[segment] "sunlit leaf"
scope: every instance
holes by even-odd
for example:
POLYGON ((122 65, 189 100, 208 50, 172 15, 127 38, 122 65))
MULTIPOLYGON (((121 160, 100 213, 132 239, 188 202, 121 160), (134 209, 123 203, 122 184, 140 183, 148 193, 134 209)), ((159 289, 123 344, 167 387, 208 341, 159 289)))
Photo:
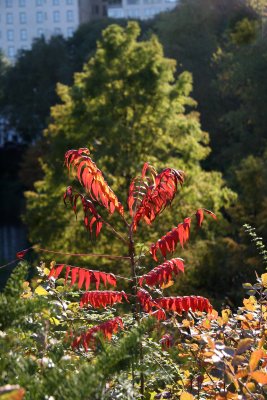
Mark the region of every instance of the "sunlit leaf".
POLYGON ((267 384, 267 373, 262 371, 255 371, 251 373, 250 376, 260 384, 265 385, 267 384))
POLYGON ((258 349, 260 350, 255 350, 251 355, 249 362, 249 365, 250 371, 254 371, 257 367, 261 358, 263 358, 265 353, 264 352, 262 349, 258 349))
POLYGON ((262 283, 265 288, 267 288, 267 273, 265 273, 261 275, 261 277, 262 283))
POLYGON ((223 309, 225 310, 222 310, 222 318, 224 323, 227 324, 229 320, 229 318, 231 314, 231 310, 227 309, 223 309))
POLYGON ((49 293, 40 285, 35 289, 34 293, 38 295, 38 296, 49 295, 49 293))
POLYGON ((194 396, 188 392, 185 392, 185 391, 181 393, 180 400, 194 400, 194 396))
POLYGON ((0 400, 21 400, 23 399, 25 394, 25 390, 17 385, 7 385, 0 387, 0 400))

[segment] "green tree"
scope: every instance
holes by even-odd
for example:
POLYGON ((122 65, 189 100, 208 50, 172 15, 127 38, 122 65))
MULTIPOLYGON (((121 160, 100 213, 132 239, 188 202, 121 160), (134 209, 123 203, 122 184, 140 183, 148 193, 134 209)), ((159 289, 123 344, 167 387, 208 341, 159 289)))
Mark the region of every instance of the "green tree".
MULTIPOLYGON (((73 87, 58 85, 58 94, 62 102, 51 109, 51 122, 45 133, 49 148, 48 156, 43 166, 45 174, 44 179, 35 183, 35 191, 26 193, 27 201, 27 210, 25 218, 29 229, 30 240, 34 242, 39 241, 51 248, 55 249, 87 252, 94 245, 88 240, 84 240, 82 221, 76 222, 70 212, 64 209, 60 200, 64 192, 62 170, 62 157, 67 149, 85 146, 97 154, 98 164, 117 193, 123 192, 129 183, 130 177, 136 175, 136 170, 141 169, 144 161, 151 162, 157 169, 167 165, 188 171, 187 183, 177 200, 183 206, 178 208, 178 203, 173 203, 172 213, 167 214, 158 223, 159 232, 163 233, 170 225, 174 215, 176 220, 191 213, 192 210, 203 205, 217 212, 234 198, 233 193, 225 187, 220 173, 203 171, 201 163, 211 151, 208 145, 208 134, 201 130, 198 113, 188 110, 196 105, 190 96, 192 88, 192 77, 186 71, 175 78, 176 62, 164 57, 162 47, 155 36, 145 41, 138 41, 140 30, 136 23, 129 22, 125 29, 116 25, 109 26, 103 33, 102 39, 98 44, 96 53, 85 65, 83 71, 75 74, 73 87), (182 208, 183 216, 176 213, 182 208), (185 206, 183 197, 187 199, 185 206)), ((102 241, 104 251, 115 244, 112 238, 106 234, 102 241)))
MULTIPOLYGON (((194 79, 193 96, 197 101, 203 127, 210 134, 212 150, 220 146, 220 133, 218 123, 221 115, 228 105, 218 94, 219 89, 214 84, 218 70, 216 65, 213 61, 213 55, 225 42, 225 36, 227 31, 239 21, 246 17, 255 18, 255 13, 244 2, 237 0, 181 0, 178 7, 170 13, 161 13, 152 23, 152 29, 158 36, 162 43, 167 56, 173 58, 177 61, 177 68, 178 72, 186 70, 192 73, 194 79)), ((209 168, 215 167, 220 169, 222 165, 216 164, 216 154, 212 152, 204 164, 209 168)))
POLYGON ((4 83, 5 79, 8 69, 8 62, 1 51, 0 52, 0 103, 4 94, 4 83))

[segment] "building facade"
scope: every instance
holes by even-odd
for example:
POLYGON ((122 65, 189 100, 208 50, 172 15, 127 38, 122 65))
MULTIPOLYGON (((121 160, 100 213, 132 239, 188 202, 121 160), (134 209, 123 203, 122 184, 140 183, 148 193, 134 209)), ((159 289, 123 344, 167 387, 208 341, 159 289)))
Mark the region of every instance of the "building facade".
POLYGON ((70 37, 80 24, 90 20, 100 18, 107 15, 107 8, 106 4, 107 0, 0 0, 0 49, 11 61, 15 60, 17 53, 20 49, 30 49, 34 39, 43 36, 47 39, 54 35, 63 35, 65 38, 70 37))
POLYGON ((139 19, 144 20, 152 18, 157 14, 162 12, 171 10, 176 7, 178 0, 121 0, 120 4, 116 2, 112 3, 110 1, 108 8, 108 17, 113 18, 128 18, 139 19))

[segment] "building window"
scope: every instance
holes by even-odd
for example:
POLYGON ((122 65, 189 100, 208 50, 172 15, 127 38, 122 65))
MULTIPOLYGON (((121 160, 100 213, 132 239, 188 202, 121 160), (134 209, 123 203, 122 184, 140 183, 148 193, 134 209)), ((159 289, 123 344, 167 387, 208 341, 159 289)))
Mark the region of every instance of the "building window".
POLYGON ((43 4, 43 0, 36 0, 36 6, 42 6, 43 4))
POLYGON ((99 15, 99 6, 97 5, 92 5, 92 14, 95 15, 99 15))
POLYGON ((25 12, 21 12, 20 14, 19 12, 19 20, 21 24, 26 24, 27 20, 26 14, 25 12))
POLYGON ((102 10, 103 16, 107 16, 107 6, 105 5, 104 4, 102 10))
POLYGON ((12 1, 13 0, 6 0, 5 2, 6 8, 11 8, 13 6, 12 1))
POLYGON ((13 14, 11 13, 7 13, 6 16, 6 23, 9 24, 13 24, 13 14))
POLYGON ((42 37, 44 34, 44 30, 42 28, 38 28, 37 31, 37 35, 38 37, 42 37))
MULTIPOLYGON (((154 4, 161 3, 161 0, 143 0, 144 2, 144 4, 154 4)), ((168 1, 170 0, 166 0, 164 1, 168 1)))
POLYGON ((140 14, 139 9, 129 9, 127 13, 127 16, 131 18, 140 18, 140 14))
POLYGON ((59 5, 59 0, 53 0, 53 5, 55 6, 59 5))
POLYGON ((36 13, 36 22, 39 23, 43 23, 44 19, 44 17, 43 12, 39 11, 36 13))
POLYGON ((67 13, 67 22, 73 22, 74 20, 74 15, 72 10, 68 10, 67 13))
POLYGON ((9 46, 11 47, 8 47, 8 57, 12 58, 15 57, 15 48, 13 46, 9 46))
POLYGON ((74 32, 74 28, 73 27, 69 27, 68 29, 67 27, 67 37, 71 37, 72 36, 74 32))
POLYGON ((73 5, 73 0, 66 0, 66 4, 69 5, 73 5))
POLYGON ((23 41, 27 40, 27 30, 26 29, 22 29, 21 31, 20 29, 20 39, 23 41))
POLYGON ((121 8, 108 8, 108 17, 113 18, 124 18, 124 10, 121 8))
POLYGON ((54 11, 53 14, 53 22, 60 22, 60 12, 58 11, 54 11))
POLYGON ((127 0, 127 4, 130 5, 136 5, 140 3, 140 1, 138 0, 127 0))
POLYGON ((61 29, 62 28, 57 28, 59 27, 55 28, 54 32, 56 36, 57 35, 61 35, 62 34, 61 29))
POLYGON ((25 7, 26 3, 25 5, 25 0, 19 0, 19 6, 21 7, 25 7))
POLYGON ((14 41, 14 31, 12 30, 7 30, 7 41, 14 41))

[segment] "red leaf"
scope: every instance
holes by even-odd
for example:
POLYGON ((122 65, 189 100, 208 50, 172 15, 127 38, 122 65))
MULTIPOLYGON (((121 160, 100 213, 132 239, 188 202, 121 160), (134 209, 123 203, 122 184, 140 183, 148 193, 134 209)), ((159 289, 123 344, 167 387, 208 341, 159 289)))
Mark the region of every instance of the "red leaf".
POLYGON ((31 248, 27 248, 29 249, 26 249, 16 253, 16 258, 21 259, 23 259, 25 255, 26 255, 31 248))
POLYGON ((71 281, 70 286, 73 286, 75 283, 77 279, 77 276, 79 268, 77 267, 75 267, 71 269, 71 281))
POLYGON ((166 320, 166 314, 164 310, 160 309, 159 309, 155 311, 151 314, 151 315, 155 317, 158 321, 162 320, 166 320))
POLYGON ((71 270, 71 266, 66 266, 66 270, 65 281, 65 286, 66 284, 71 270))
POLYGON ((92 291, 84 293, 80 301, 80 307, 82 307, 89 304, 95 308, 99 308, 104 307, 104 308, 108 305, 112 306, 116 303, 122 303, 122 301, 123 297, 128 303, 128 299, 126 294, 124 291, 120 292, 116 291, 92 291))
POLYGON ((148 274, 146 274, 140 278, 139 283, 140 286, 142 286, 144 282, 149 286, 153 287, 151 286, 166 284, 172 279, 173 275, 176 275, 180 272, 184 272, 184 267, 183 260, 179 258, 175 258, 168 261, 167 261, 151 270, 148 274))
POLYGON ((116 279, 114 275, 110 273, 108 273, 107 276, 107 282, 111 285, 115 287, 116 287, 116 279))
POLYGON ((155 182, 147 188, 146 193, 141 202, 137 210, 133 220, 133 228, 135 231, 140 220, 144 220, 147 224, 151 224, 156 217, 160 213, 164 210, 167 205, 171 204, 172 201, 177 191, 178 183, 183 184, 184 179, 184 175, 183 171, 180 171, 169 168, 165 169, 159 174, 155 176, 155 182))
POLYGON ((200 210, 197 210, 196 214, 195 214, 196 216, 198 228, 199 226, 200 228, 204 219, 204 214, 203 209, 198 209, 200 210))
POLYGON ((101 230, 103 224, 102 222, 102 218, 98 213, 93 203, 89 200, 85 198, 82 194, 78 193, 74 195, 73 196, 73 191, 71 187, 69 186, 66 190, 65 194, 64 195, 64 202, 66 206, 67 204, 67 199, 71 205, 77 219, 77 200, 80 199, 81 201, 84 213, 84 224, 86 228, 90 230, 91 234, 92 234, 94 230, 94 225, 95 227, 95 233, 96 237, 97 237, 101 230))
POLYGON ((91 272, 87 270, 85 272, 85 289, 88 290, 90 286, 90 284, 91 272))
POLYGON ((97 167, 96 165, 89 156, 89 149, 80 149, 78 150, 69 150, 65 155, 65 163, 68 169, 72 167, 76 174, 77 179, 79 180, 81 184, 86 190, 93 200, 104 206, 112 214, 116 210, 122 215, 125 213, 121 204, 114 193, 108 185, 103 176, 101 171, 97 167))
POLYGON ((75 338, 72 343, 72 348, 78 348, 82 346, 87 351, 89 346, 93 347, 95 343, 95 335, 100 332, 109 340, 111 339, 112 335, 117 333, 119 329, 124 329, 123 322, 121 318, 120 317, 116 317, 116 318, 107 321, 99 325, 97 325, 91 328, 85 332, 75 338))
POLYGON ((93 273, 96 283, 96 288, 98 291, 100 284, 100 272, 98 271, 97 271, 93 272, 93 273))
POLYGON ((212 218, 216 220, 217 218, 215 214, 211 211, 204 208, 204 210, 203 208, 204 212, 212 216, 212 218))
POLYGON ((85 279, 85 275, 86 271, 83 269, 79 268, 78 271, 79 278, 78 281, 78 289, 82 289, 81 288, 83 284, 85 279))
POLYGON ((149 312, 149 313, 152 312, 152 307, 154 307, 159 308, 158 304, 153 300, 151 296, 147 291, 143 289, 139 289, 137 293, 137 297, 144 311, 149 312))
MULTIPOLYGON (((192 218, 188 217, 184 219, 183 223, 179 223, 177 227, 168 232, 163 236, 154 244, 150 245, 150 252, 154 260, 157 261, 157 251, 159 250, 164 258, 166 258, 167 253, 172 253, 176 248, 179 242, 183 249, 185 243, 189 240, 190 236, 190 231, 191 219, 192 218)), ((216 218, 215 214, 208 210, 204 209, 200 209, 195 213, 197 220, 198 226, 201 226, 204 216, 203 210, 207 213, 211 215, 215 220, 216 218)))
POLYGON ((161 345, 162 345, 162 349, 164 350, 171 347, 172 346, 173 338, 170 334, 166 334, 164 335, 163 335, 160 341, 161 345))
POLYGON ((87 291, 88 290, 91 282, 95 282, 97 291, 100 285, 101 279, 106 287, 107 283, 113 286, 116 286, 116 278, 113 274, 104 272, 89 270, 85 268, 81 268, 73 266, 69 266, 64 264, 60 264, 53 268, 50 272, 48 279, 52 278, 57 279, 61 273, 64 267, 66 266, 65 279, 65 286, 66 284, 70 273, 71 275, 71 281, 70 286, 74 285, 78 278, 78 288, 81 289, 83 285, 87 291))
POLYGON ((183 311, 187 311, 191 308, 192 312, 199 311, 206 311, 208 314, 212 309, 212 307, 208 299, 198 296, 185 296, 183 297, 163 297, 155 300, 156 303, 162 308, 167 311, 175 311, 179 313, 183 311))
POLYGON ((62 265, 58 265, 52 268, 48 277, 49 278, 53 277, 53 278, 57 279, 60 274, 62 271, 64 267, 64 264, 60 264, 62 265))

